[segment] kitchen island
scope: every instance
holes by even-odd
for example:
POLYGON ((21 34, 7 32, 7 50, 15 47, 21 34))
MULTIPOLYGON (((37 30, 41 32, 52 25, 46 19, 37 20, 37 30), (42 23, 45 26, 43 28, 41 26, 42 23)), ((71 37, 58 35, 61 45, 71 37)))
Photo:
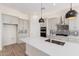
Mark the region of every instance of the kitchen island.
POLYGON ((78 55, 79 57, 79 43, 67 42, 69 41, 62 40, 65 42, 64 46, 59 45, 52 43, 44 41, 49 38, 37 37, 38 38, 29 37, 23 41, 27 42, 26 43, 26 54, 30 56, 77 56, 78 55))

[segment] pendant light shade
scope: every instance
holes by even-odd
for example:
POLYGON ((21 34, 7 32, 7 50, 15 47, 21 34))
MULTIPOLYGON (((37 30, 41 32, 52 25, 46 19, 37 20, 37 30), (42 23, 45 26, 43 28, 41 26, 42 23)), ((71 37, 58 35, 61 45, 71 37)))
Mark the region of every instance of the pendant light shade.
POLYGON ((71 19, 76 17, 77 16, 77 12, 74 10, 72 10, 72 3, 71 6, 70 10, 66 13, 65 18, 71 19))
POLYGON ((39 23, 43 22, 44 24, 44 19, 42 17, 39 19, 39 23))
POLYGON ((39 19, 39 23, 44 23, 44 20, 42 16, 42 10, 45 8, 42 8, 42 2, 41 5, 41 18, 39 19))

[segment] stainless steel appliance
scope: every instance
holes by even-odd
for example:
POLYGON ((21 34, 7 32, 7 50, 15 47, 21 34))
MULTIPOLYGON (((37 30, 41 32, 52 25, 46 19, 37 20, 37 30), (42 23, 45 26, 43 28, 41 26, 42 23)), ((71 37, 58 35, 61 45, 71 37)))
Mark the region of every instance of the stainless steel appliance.
POLYGON ((46 37, 46 27, 40 27, 40 36, 42 37, 46 37))

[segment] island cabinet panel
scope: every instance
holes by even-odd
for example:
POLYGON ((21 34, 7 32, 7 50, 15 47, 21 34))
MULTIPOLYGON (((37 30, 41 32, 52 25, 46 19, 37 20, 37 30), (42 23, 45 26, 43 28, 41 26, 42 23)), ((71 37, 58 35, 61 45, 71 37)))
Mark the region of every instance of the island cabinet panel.
POLYGON ((49 56, 49 55, 38 49, 28 44, 27 43, 26 50, 26 54, 29 56, 49 56))

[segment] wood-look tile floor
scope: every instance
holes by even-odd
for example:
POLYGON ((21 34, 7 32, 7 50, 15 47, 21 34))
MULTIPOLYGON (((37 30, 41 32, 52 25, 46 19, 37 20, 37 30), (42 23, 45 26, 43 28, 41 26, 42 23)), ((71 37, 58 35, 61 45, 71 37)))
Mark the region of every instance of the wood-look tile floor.
POLYGON ((26 55, 25 52, 26 48, 26 44, 25 43, 21 43, 19 44, 14 44, 6 46, 1 50, 3 51, 0 51, 0 56, 25 56, 26 55))

